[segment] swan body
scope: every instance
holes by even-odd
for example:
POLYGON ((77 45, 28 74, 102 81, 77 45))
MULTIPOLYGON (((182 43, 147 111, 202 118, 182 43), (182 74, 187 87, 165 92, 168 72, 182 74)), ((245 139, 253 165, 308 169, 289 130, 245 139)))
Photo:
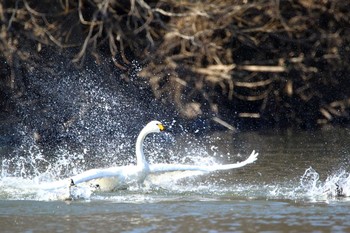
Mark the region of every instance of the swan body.
POLYGON ((133 183, 140 185, 142 185, 144 181, 149 174, 177 171, 200 171, 204 173, 216 171, 233 169, 242 167, 257 160, 258 153, 252 152, 250 156, 244 161, 232 164, 204 166, 198 165, 168 164, 148 164, 143 152, 143 143, 147 135, 151 133, 158 133, 165 130, 165 128, 161 122, 157 121, 151 121, 143 128, 138 137, 136 143, 136 157, 137 161, 136 165, 131 165, 98 169, 91 169, 71 177, 68 179, 46 184, 43 188, 49 189, 52 188, 60 188, 67 187, 68 184, 75 185, 87 182, 96 187, 101 191, 111 191, 125 187, 133 183))

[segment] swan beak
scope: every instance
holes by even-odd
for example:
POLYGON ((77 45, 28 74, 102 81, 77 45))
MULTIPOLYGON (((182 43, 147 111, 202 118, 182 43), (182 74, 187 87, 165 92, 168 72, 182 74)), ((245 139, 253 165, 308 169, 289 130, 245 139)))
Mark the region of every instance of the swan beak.
POLYGON ((165 127, 161 124, 157 124, 157 126, 158 126, 160 131, 164 131, 165 129, 165 127))

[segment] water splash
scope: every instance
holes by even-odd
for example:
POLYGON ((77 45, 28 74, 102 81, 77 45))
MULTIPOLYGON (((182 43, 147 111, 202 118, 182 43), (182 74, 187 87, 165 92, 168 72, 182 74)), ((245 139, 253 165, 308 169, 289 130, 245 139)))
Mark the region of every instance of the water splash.
POLYGON ((300 181, 300 185, 299 189, 305 192, 305 195, 310 198, 316 200, 328 199, 332 199, 342 197, 350 197, 350 173, 345 171, 346 170, 341 169, 328 176, 325 181, 321 181, 317 172, 310 166, 305 172, 300 181))
MULTIPOLYGON (((181 196, 199 196, 215 198, 249 198, 287 199, 296 200, 323 201, 335 200, 340 197, 347 197, 350 193, 350 174, 344 170, 339 170, 328 176, 324 181, 320 180, 320 175, 310 166, 301 177, 299 184, 288 183, 268 184, 263 184, 241 183, 230 185, 225 184, 226 180, 221 183, 216 174, 211 175, 200 172, 186 171, 188 172, 173 172, 156 175, 151 175, 147 178, 143 187, 136 186, 132 186, 125 190, 119 191, 115 193, 107 193, 108 200, 132 202, 134 197, 136 202, 143 201, 151 201, 147 195, 153 194, 153 201, 157 201, 155 196, 160 195, 160 196, 169 195, 178 198, 181 196), (126 193, 129 197, 124 197, 126 193), (214 176, 213 180, 210 176, 214 176)), ((61 156, 54 162, 44 159, 40 153, 33 153, 26 158, 32 162, 24 166, 24 158, 17 160, 4 160, 2 163, 2 170, 0 182, 0 198, 5 199, 54 200, 64 200, 68 198, 89 200, 92 199, 103 199, 106 194, 95 192, 94 188, 86 184, 70 187, 68 183, 66 188, 48 190, 44 189, 46 182, 57 180, 81 172, 83 169, 79 166, 84 164, 84 155, 80 154, 73 157, 67 157, 67 151, 61 151, 61 156), (16 164, 13 174, 10 174, 9 169, 11 162, 16 164), (44 163, 46 169, 41 169, 44 163), (71 162, 75 160, 80 160, 77 162, 71 162), (14 173, 18 177, 13 177, 14 173)), ((213 157, 195 154, 201 149, 196 148, 194 155, 190 153, 183 157, 176 159, 179 161, 201 165, 218 164, 213 157)))
MULTIPOLYGON (((155 113, 158 108, 154 102, 135 101, 135 96, 129 91, 117 87, 122 85, 115 85, 116 79, 107 71, 85 69, 84 74, 71 72, 63 73, 67 78, 42 75, 40 71, 30 72, 34 76, 28 78, 34 96, 23 96, 29 100, 17 106, 20 113, 23 117, 23 125, 18 127, 23 140, 21 145, 9 156, 4 156, 1 161, 0 194, 0 199, 16 199, 51 200, 64 199, 70 196, 74 199, 96 199, 105 197, 104 194, 96 193, 91 187, 82 185, 69 188, 69 182, 66 188, 46 191, 42 188, 45 183, 62 179, 74 175, 91 168, 131 164, 135 163, 134 150, 134 143, 138 132, 145 122, 153 118, 164 119, 155 113), (49 151, 42 149, 33 136, 35 133, 63 143, 49 151), (39 111, 36 107, 37 96, 41 96, 40 103, 45 111, 39 111), (102 76, 110 78, 98 79, 102 76)), ((339 194, 350 195, 349 174, 343 170, 335 173, 322 182, 317 172, 309 168, 301 178, 300 184, 288 183, 269 184, 235 183, 229 182, 219 174, 205 175, 203 180, 200 172, 180 172, 168 173, 149 177, 145 183, 145 187, 132 186, 128 191, 122 191, 108 194, 108 198, 120 198, 126 194, 133 194, 123 199, 133 201, 133 197, 142 200, 150 193, 174 196, 178 195, 219 196, 235 196, 245 198, 283 198, 294 199, 303 198, 316 199, 323 198, 327 199, 335 197, 339 194)), ((186 133, 177 138, 182 141, 177 143, 168 136, 164 138, 158 135, 153 135, 147 139, 145 150, 150 163, 166 162, 205 165, 210 165, 219 163, 216 158, 220 158, 221 154, 216 146, 211 145, 210 140, 205 142, 198 140, 191 135, 187 135, 185 129, 169 116, 170 121, 167 125, 171 128, 177 126, 186 133)), ((66 67, 57 67, 57 72, 64 71, 66 67)), ((236 157, 237 155, 225 154, 225 158, 236 157)), ((136 69, 140 69, 139 64, 134 64, 136 69)), ((138 95, 140 90, 135 91, 138 95)))
MULTIPOLYGON (((45 189, 46 183, 64 179, 82 172, 89 169, 99 167, 107 167, 123 164, 129 164, 135 162, 135 157, 133 152, 126 160, 117 162, 118 164, 113 163, 116 154, 109 154, 102 150, 101 154, 104 158, 103 162, 98 156, 98 167, 91 156, 90 151, 85 148, 83 150, 73 151, 68 148, 62 147, 58 147, 47 155, 41 148, 30 136, 24 144, 15 149, 12 155, 7 158, 3 158, 1 162, 0 193, 0 198, 7 199, 54 200, 64 200, 68 198, 79 199, 90 199, 94 192, 94 188, 85 185, 81 185, 70 187, 68 181, 66 188, 54 189, 49 190, 45 189)), ((186 144, 182 143, 181 147, 177 146, 174 140, 170 140, 169 144, 167 137, 163 140, 159 140, 160 135, 153 135, 147 139, 145 150, 151 163, 162 162, 168 162, 192 164, 203 165, 209 165, 217 163, 210 153, 207 152, 198 140, 191 140, 186 144)), ((166 189, 170 190, 171 184, 175 185, 178 181, 201 174, 193 172, 168 174, 148 179, 142 190, 166 189)), ((189 188, 177 186, 178 192, 181 188, 184 190, 189 188)), ((132 190, 140 190, 140 187, 131 187, 132 190)), ((134 145, 127 145, 133 149, 134 145)))

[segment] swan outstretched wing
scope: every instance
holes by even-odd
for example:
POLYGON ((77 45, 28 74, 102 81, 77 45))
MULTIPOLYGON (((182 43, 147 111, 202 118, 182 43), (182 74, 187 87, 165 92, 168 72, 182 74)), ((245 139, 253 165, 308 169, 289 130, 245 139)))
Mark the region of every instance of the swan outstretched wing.
POLYGON ((149 165, 150 171, 152 173, 170 172, 173 171, 196 171, 209 172, 221 170, 227 170, 232 169, 239 168, 251 163, 255 162, 257 160, 258 152, 257 154, 254 150, 249 157, 245 160, 244 161, 232 164, 216 165, 194 165, 172 164, 155 164, 149 165))
POLYGON ((123 166, 121 167, 114 167, 98 169, 91 169, 66 179, 58 181, 48 183, 44 183, 40 185, 40 188, 46 190, 64 188, 69 187, 69 185, 74 184, 78 184, 90 181, 95 179, 113 177, 121 178, 124 174, 130 170, 128 166, 123 166))
MULTIPOLYGON (((137 174, 135 170, 135 166, 129 165, 131 166, 111 167, 110 168, 94 169, 88 170, 77 175, 71 177, 67 179, 41 185, 41 188, 46 190, 49 189, 53 189, 69 187, 70 184, 78 184, 91 181, 97 179, 113 177, 117 178, 121 181, 125 180, 126 177, 131 176, 137 174)), ((258 152, 257 154, 254 150, 249 157, 244 161, 232 164, 218 165, 194 165, 172 164, 155 164, 149 165, 149 173, 156 173, 176 171, 196 171, 209 172, 221 170, 226 170, 238 168, 242 167, 248 164, 252 163, 257 160, 258 152)), ((139 177, 133 177, 137 180, 139 177)), ((148 173, 145 171, 145 175, 148 173)))
POLYGON ((124 173, 128 170, 129 166, 123 166, 119 167, 114 167, 98 169, 94 169, 88 170, 72 177, 69 178, 76 184, 87 182, 95 179, 111 177, 122 177, 124 173))

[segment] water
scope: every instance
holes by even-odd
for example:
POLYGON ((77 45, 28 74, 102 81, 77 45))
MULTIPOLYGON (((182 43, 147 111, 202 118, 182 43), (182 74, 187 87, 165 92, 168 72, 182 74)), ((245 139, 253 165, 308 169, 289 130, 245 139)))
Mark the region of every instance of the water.
POLYGON ((7 211, 6 216, 2 215, 0 219, 3 232, 94 232, 98 231, 105 232, 264 232, 348 232, 350 227, 348 222, 349 216, 349 204, 345 202, 340 203, 324 204, 296 203, 289 200, 276 200, 272 201, 260 200, 241 200, 226 198, 219 200, 199 200, 189 198, 185 200, 164 201, 153 203, 122 203, 107 201, 78 202, 69 204, 61 202, 5 201, 0 202, 2 211, 7 211))
POLYGON ((202 175, 191 172, 176 172, 150 176, 143 187, 133 186, 128 189, 107 193, 96 193, 85 187, 81 187, 80 192, 75 201, 64 201, 59 198, 61 193, 40 190, 40 182, 56 180, 95 166, 83 151, 74 152, 61 149, 50 159, 36 146, 16 148, 24 151, 11 159, 4 155, 9 151, 2 149, 2 164, 0 184, 0 223, 2 232, 203 232, 350 232, 350 197, 336 197, 336 184, 341 185, 344 194, 350 194, 349 162, 350 140, 348 129, 333 129, 328 131, 300 132, 287 131, 283 132, 247 133, 233 134, 222 132, 198 136, 186 134, 169 141, 169 137, 155 136, 147 141, 148 154, 151 162, 172 162, 202 164, 227 163, 242 160, 254 149, 260 153, 259 158, 255 163, 239 169, 202 175), (162 141, 163 148, 157 141, 162 141))

